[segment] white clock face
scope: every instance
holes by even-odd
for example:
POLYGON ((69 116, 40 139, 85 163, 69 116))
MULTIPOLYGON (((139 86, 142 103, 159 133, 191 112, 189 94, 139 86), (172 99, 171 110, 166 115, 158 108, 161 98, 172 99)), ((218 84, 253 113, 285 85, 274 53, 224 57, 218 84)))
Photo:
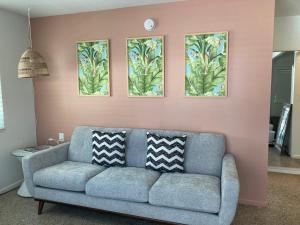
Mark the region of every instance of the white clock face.
POLYGON ((151 31, 154 30, 155 24, 154 20, 150 19, 147 19, 144 23, 144 27, 147 31, 151 31))

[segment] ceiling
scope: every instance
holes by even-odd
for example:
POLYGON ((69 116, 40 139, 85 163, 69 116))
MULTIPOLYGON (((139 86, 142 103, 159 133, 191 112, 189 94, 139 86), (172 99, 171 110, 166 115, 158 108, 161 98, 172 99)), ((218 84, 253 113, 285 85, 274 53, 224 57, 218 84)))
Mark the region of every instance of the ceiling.
POLYGON ((118 8, 122 8, 136 6, 158 4, 172 2, 184 1, 182 0, 0 0, 0 8, 5 9, 26 15, 27 13, 27 9, 31 7, 31 17, 39 17, 59 15, 75 13, 92 11, 113 9, 118 8))
MULTIPOLYGON (((31 17, 39 17, 59 15, 75 13, 84 12, 122 8, 136 6, 148 5, 166 3, 171 2, 186 1, 184 0, 0 0, 0 8, 6 9, 12 11, 22 14, 27 15, 27 8, 31 8, 31 17)), ((275 16, 291 16, 300 15, 300 0, 276 0, 276 5, 275 16)))
POLYGON ((291 16, 300 15, 300 0, 276 0, 276 6, 275 15, 279 17, 280 16, 291 16))

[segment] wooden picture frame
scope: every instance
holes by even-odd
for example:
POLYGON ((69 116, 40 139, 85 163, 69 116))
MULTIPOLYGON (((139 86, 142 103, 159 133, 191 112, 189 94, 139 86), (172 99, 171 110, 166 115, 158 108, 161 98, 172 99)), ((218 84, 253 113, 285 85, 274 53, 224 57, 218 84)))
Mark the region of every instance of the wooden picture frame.
POLYGON ((104 39, 100 40, 80 41, 76 42, 77 64, 77 72, 78 90, 79 96, 88 96, 107 97, 111 96, 111 92, 110 81, 111 81, 110 74, 110 44, 108 39, 104 39))
POLYGON ((151 36, 147 37, 127 38, 126 41, 127 81, 127 89, 128 97, 164 97, 165 93, 165 80, 164 43, 164 36, 151 36), (142 71, 145 67, 146 72, 142 71), (146 58, 148 61, 144 62, 146 58), (152 67, 146 67, 150 65, 152 67))
POLYGON ((218 98, 227 97, 228 93, 228 31, 222 31, 218 32, 207 32, 187 34, 185 36, 184 46, 185 52, 185 78, 184 87, 186 97, 209 97, 218 98), (215 72, 218 73, 216 76, 215 72))

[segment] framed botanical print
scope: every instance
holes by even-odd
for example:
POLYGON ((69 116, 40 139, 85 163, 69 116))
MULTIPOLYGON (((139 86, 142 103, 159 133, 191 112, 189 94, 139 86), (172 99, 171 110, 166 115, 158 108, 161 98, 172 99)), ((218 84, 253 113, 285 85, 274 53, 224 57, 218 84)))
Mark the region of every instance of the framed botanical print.
POLYGON ((164 97, 164 38, 161 36, 153 36, 155 37, 131 38, 127 39, 127 69, 128 91, 128 97, 164 97))
POLYGON ((85 41, 77 43, 77 56, 78 70, 78 74, 79 96, 110 96, 110 82, 109 59, 109 40, 96 40, 94 41, 85 41))
POLYGON ((228 56, 228 32, 216 32, 214 33, 205 33, 189 34, 185 36, 185 96, 198 97, 218 97, 227 96, 227 78, 228 56))

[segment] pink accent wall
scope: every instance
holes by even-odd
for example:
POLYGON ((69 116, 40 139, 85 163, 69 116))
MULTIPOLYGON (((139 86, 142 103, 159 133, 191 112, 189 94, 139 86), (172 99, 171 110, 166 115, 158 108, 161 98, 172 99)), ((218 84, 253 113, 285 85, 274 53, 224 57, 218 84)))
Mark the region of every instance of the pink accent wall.
POLYGON ((271 76, 271 58, 273 34, 274 6, 274 0, 254 0, 250 1, 230 0, 194 0, 185 2, 95 12, 33 19, 33 45, 44 57, 49 67, 51 77, 35 78, 35 86, 38 141, 41 145, 50 137, 57 138, 59 132, 65 132, 66 137, 70 138, 72 130, 79 125, 90 125, 112 127, 137 127, 188 130, 195 131, 211 131, 223 133, 227 136, 227 151, 232 153, 236 156, 241 185, 240 202, 258 205, 266 205, 268 123, 271 76), (228 98, 190 98, 184 97, 184 34, 210 31, 229 31, 228 98), (162 98, 128 98, 126 82, 126 37, 148 36, 151 35, 165 35, 165 84, 166 96, 162 98), (78 91, 75 43, 80 40, 106 39, 110 39, 111 51, 111 81, 112 97, 78 97, 78 91), (143 23, 146 18, 153 18, 159 23, 154 32, 149 33, 144 30, 143 23))

